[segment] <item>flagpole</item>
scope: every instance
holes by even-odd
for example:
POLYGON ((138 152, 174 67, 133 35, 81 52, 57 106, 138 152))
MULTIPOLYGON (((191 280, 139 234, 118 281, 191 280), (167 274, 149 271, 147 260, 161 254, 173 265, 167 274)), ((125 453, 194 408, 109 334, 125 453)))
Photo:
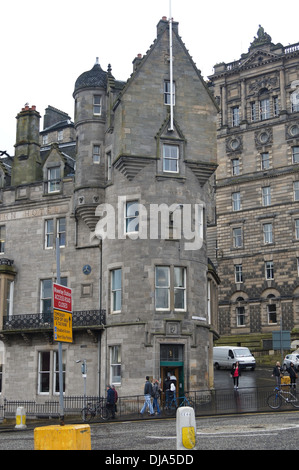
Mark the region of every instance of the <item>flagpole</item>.
POLYGON ((171 4, 171 0, 169 0, 169 38, 170 58, 170 109, 170 126, 169 130, 173 132, 173 56, 172 35, 172 19, 171 4))

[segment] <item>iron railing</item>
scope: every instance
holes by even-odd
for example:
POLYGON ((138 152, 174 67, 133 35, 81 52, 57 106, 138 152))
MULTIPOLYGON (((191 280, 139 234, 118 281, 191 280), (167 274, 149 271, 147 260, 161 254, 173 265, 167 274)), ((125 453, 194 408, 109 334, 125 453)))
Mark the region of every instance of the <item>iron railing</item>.
MULTIPOLYGON (((272 411, 267 404, 267 398, 273 391, 273 387, 265 388, 240 388, 236 391, 232 389, 218 390, 210 390, 192 391, 188 393, 188 397, 192 400, 196 416, 210 416, 230 414, 238 414, 252 412, 259 412, 272 411)), ((2 399, 0 403, 0 419, 15 417, 17 408, 21 406, 25 408, 26 415, 29 419, 36 418, 59 418, 60 409, 59 398, 55 400, 50 400, 38 403, 37 401, 27 401, 2 399)), ((144 395, 137 395, 135 396, 118 397, 116 418, 121 419, 135 419, 141 416, 140 411, 144 403, 144 395)), ((81 419, 81 410, 88 403, 95 404, 98 402, 105 403, 105 398, 96 396, 64 396, 64 411, 66 419, 72 416, 81 419)), ((288 409, 289 411, 296 410, 290 405, 285 404, 281 407, 281 411, 288 409)), ((163 405, 163 396, 159 405, 162 410, 161 417, 165 416, 163 405)), ((99 417, 94 420, 102 420, 99 417)), ((147 416, 147 412, 143 416, 147 416)))
MULTIPOLYGON (((53 328, 53 315, 50 313, 39 313, 35 314, 21 314, 3 317, 3 330, 25 330, 48 329, 53 328)), ((72 322, 73 328, 88 326, 100 326, 106 324, 106 310, 84 310, 82 311, 74 311, 72 314, 72 322)))

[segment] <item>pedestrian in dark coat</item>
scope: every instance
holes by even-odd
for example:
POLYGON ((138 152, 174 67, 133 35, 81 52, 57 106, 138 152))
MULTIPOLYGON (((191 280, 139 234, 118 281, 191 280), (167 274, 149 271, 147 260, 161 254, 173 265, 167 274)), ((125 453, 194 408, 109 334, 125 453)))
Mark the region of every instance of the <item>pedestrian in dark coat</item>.
POLYGON ((111 413, 111 416, 113 420, 115 417, 115 393, 113 389, 112 389, 110 385, 107 385, 107 400, 106 404, 107 408, 111 413))
POLYGON ((274 376, 276 381, 276 386, 280 389, 281 384, 282 370, 281 365, 280 367, 280 362, 276 362, 276 364, 273 369, 272 376, 274 376))
POLYGON ((296 370, 293 363, 291 361, 289 369, 288 367, 287 370, 288 374, 289 372, 290 378, 290 382, 291 388, 296 388, 296 383, 297 375, 296 370))

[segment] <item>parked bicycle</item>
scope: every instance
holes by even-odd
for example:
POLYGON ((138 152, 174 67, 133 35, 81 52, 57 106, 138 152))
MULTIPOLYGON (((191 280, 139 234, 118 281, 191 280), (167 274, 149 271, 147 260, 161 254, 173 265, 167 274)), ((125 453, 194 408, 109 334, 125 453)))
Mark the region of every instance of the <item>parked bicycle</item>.
POLYGON ((173 415, 175 414, 178 407, 187 406, 194 408, 194 402, 185 394, 186 395, 176 398, 173 395, 169 401, 168 399, 168 403, 166 402, 164 409, 165 413, 169 416, 173 415))
POLYGON ((93 418, 98 417, 99 417, 103 420, 107 420, 111 418, 112 414, 111 412, 106 406, 105 402, 101 401, 100 401, 93 405, 92 403, 88 403, 86 407, 84 407, 81 411, 81 416, 83 421, 86 422, 90 422, 93 418))
POLYGON ((275 393, 268 396, 267 401, 268 406, 273 409, 278 409, 282 406, 283 402, 283 401, 288 404, 292 404, 295 408, 299 408, 299 400, 298 396, 295 391, 288 391, 280 389, 277 386, 274 391, 275 391, 275 393))

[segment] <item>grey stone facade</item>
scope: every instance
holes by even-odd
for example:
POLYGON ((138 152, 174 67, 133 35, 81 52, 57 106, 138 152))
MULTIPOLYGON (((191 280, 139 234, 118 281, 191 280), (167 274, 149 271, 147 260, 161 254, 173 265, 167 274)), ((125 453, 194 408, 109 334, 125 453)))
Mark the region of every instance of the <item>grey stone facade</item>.
MULTIPOLYGON (((51 329, 46 324, 45 309, 51 302, 45 290, 57 277, 55 235, 59 236, 61 278, 73 291, 73 343, 63 343, 63 362, 65 366, 65 393, 69 396, 82 393, 83 385, 77 359, 87 359, 87 394, 105 393, 106 383, 114 383, 121 395, 142 394, 145 375, 164 379, 169 371, 177 376, 180 392, 189 389, 207 388, 213 385, 212 348, 217 332, 217 290, 219 281, 212 264, 208 264, 205 222, 213 217, 213 195, 210 180, 216 168, 216 134, 217 106, 178 34, 178 24, 173 22, 173 78, 175 85, 175 104, 173 108, 173 129, 170 129, 171 111, 166 92, 169 81, 169 23, 164 17, 157 26, 157 38, 145 56, 134 59, 134 72, 126 83, 117 81, 113 76, 111 66, 106 73, 97 62, 91 70, 80 75, 75 84, 75 140, 69 119, 62 125, 66 116, 54 108, 48 110, 47 126, 41 133, 41 137, 65 127, 70 142, 76 142, 76 158, 61 141, 40 150, 39 179, 25 183, 20 176, 31 160, 15 156, 12 171, 14 186, 3 187, 0 220, 6 231, 3 258, 13 261, 12 266, 0 269, 0 278, 4 299, 11 296, 1 314, 1 339, 5 343, 2 396, 17 398, 48 398, 56 394, 57 348, 51 329), (40 314, 41 321, 35 328, 15 326, 17 314, 26 317, 40 314), (159 222, 159 233, 153 237, 151 231, 155 228, 152 216, 161 203, 167 208, 166 218, 159 222), (195 249, 190 247, 195 240, 194 233, 200 233, 201 243, 195 249), (162 222, 169 232, 165 237, 161 232, 162 222), (88 319, 100 314, 101 321, 88 319), (178 213, 182 226, 178 228, 178 213), (13 308, 11 284, 13 280, 13 308), (108 220, 107 213, 114 216, 108 220)), ((20 119, 33 115, 38 118, 37 110, 30 108, 20 112, 20 119)), ((30 136, 26 135, 21 138, 26 150, 30 148, 30 136)))
POLYGON ((298 83, 299 44, 284 47, 280 44, 273 44, 269 35, 260 27, 247 52, 237 61, 227 64, 219 64, 214 67, 214 73, 210 78, 212 87, 221 107, 218 123, 217 151, 219 166, 216 173, 216 196, 217 226, 210 227, 211 239, 217 239, 217 249, 211 257, 216 264, 221 281, 219 292, 219 329, 226 341, 242 342, 242 336, 268 333, 280 329, 282 323, 283 329, 296 331, 298 327, 298 289, 299 285, 298 268, 298 198, 296 192, 299 177, 298 168, 299 132, 298 122, 299 110, 296 89, 298 93, 298 83))

